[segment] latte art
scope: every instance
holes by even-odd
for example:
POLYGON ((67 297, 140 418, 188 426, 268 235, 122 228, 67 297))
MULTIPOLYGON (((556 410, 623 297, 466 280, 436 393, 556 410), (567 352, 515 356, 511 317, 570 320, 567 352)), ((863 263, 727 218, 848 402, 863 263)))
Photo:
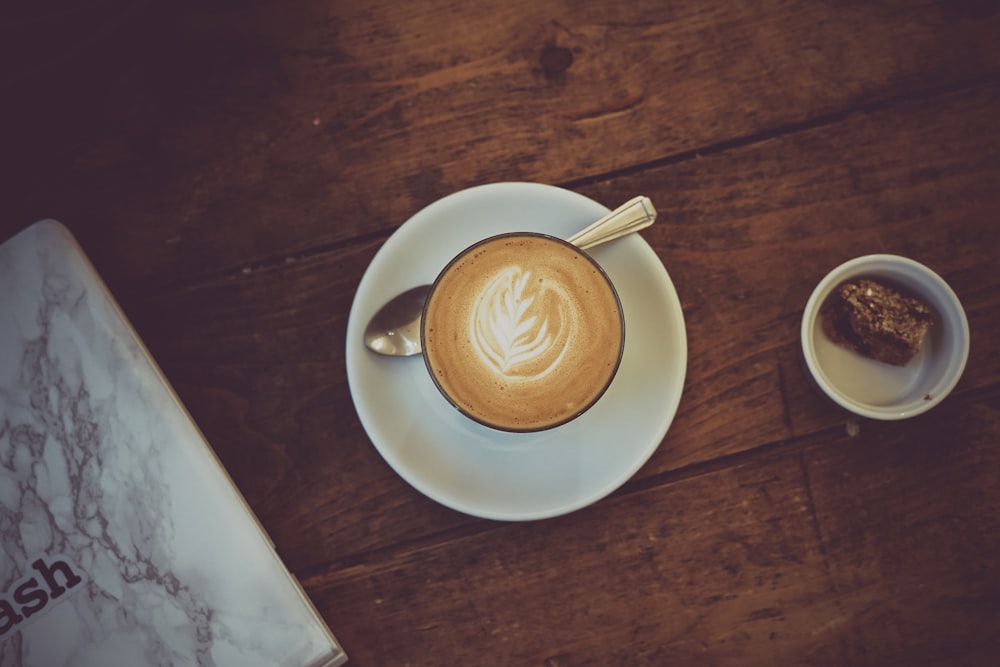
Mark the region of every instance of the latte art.
POLYGON ((532 272, 514 265, 499 272, 476 299, 470 319, 470 338, 481 360, 505 378, 533 380, 543 377, 557 367, 564 357, 572 337, 573 320, 567 316, 568 295, 556 285, 550 286, 543 282, 532 283, 532 272), (545 307, 545 302, 551 302, 550 307, 545 307))
POLYGON ((623 351, 624 323, 618 298, 609 280, 589 255, 564 241, 536 233, 506 234, 475 244, 455 258, 438 276, 426 301, 421 332, 423 355, 428 370, 444 397, 464 414, 485 425, 508 431, 536 431, 561 424, 584 412, 605 392, 616 372, 623 351))

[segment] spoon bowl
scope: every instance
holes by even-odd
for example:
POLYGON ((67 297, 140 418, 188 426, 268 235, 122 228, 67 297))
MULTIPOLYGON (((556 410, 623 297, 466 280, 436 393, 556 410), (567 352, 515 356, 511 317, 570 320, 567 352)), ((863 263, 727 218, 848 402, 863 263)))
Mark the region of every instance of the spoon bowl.
POLYGON ((420 327, 423 307, 432 285, 426 284, 414 287, 396 296, 384 305, 369 321, 364 334, 364 342, 367 347, 376 353, 389 356, 411 356, 421 353, 420 327))

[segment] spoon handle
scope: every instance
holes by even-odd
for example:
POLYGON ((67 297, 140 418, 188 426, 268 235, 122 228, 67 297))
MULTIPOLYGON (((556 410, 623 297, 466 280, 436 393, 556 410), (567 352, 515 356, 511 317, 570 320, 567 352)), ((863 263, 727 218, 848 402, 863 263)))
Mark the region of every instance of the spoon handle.
POLYGON ((586 249, 594 246, 632 233, 649 226, 655 221, 657 214, 650 199, 645 196, 638 196, 623 204, 607 215, 581 231, 568 238, 567 241, 582 249, 586 249))

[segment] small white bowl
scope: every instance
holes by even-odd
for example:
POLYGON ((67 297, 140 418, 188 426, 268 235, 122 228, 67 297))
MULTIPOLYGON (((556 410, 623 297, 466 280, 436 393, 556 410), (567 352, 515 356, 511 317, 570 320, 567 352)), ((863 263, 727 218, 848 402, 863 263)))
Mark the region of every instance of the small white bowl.
POLYGON ((883 420, 905 419, 926 412, 945 398, 956 385, 964 370, 969 354, 969 329, 965 313, 957 296, 944 280, 929 268, 913 260, 895 255, 877 254, 855 258, 839 266, 825 276, 812 293, 805 307, 801 328, 801 344, 806 365, 820 389, 833 401, 851 412, 864 417, 883 420), (918 354, 906 366, 900 367, 876 361, 834 343, 824 333, 819 314, 833 291, 844 282, 860 278, 869 278, 895 288, 928 304, 934 312, 934 322, 925 337, 918 354))

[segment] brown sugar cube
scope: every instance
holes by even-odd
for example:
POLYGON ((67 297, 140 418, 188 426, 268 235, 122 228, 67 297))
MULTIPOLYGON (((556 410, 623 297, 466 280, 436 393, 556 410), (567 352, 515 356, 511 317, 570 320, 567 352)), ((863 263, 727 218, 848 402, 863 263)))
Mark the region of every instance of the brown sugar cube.
POLYGON ((916 355, 926 333, 934 320, 930 308, 919 300, 905 296, 887 286, 873 280, 861 279, 840 285, 823 312, 823 329, 834 342, 878 361, 899 366, 905 365, 916 355))

